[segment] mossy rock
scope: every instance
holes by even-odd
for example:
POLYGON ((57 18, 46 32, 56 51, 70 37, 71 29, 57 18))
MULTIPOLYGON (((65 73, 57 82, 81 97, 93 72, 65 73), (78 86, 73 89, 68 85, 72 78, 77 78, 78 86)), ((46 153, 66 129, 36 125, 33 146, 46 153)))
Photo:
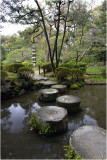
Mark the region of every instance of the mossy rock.
POLYGON ((38 111, 34 113, 31 117, 30 122, 32 127, 37 131, 40 131, 38 132, 42 134, 49 135, 54 134, 61 133, 67 130, 68 126, 68 121, 67 110, 61 107, 53 106, 46 106, 44 107, 43 107, 37 110, 38 111))
POLYGON ((56 101, 56 97, 57 98, 59 93, 58 90, 54 89, 43 89, 39 91, 39 100, 43 102, 52 102, 56 101))
POLYGON ((52 85, 51 88, 56 89, 60 92, 59 93, 63 94, 63 93, 67 92, 67 86, 65 85, 52 85))
POLYGON ((64 107, 66 110, 67 108, 67 110, 69 114, 76 113, 80 111, 81 111, 80 104, 80 98, 76 97, 78 96, 67 95, 63 95, 65 96, 61 96, 56 99, 56 104, 60 107, 64 107))

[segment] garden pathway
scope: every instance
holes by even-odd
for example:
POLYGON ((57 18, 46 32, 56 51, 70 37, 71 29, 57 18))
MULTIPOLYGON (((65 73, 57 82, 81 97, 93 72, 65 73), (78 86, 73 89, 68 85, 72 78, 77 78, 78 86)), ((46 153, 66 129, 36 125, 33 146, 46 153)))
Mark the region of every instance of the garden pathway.
MULTIPOLYGON (((47 80, 47 78, 39 75, 39 71, 37 70, 35 70, 34 73, 33 79, 39 81, 43 80, 47 80)), ((41 69, 41 71, 42 71, 42 70, 41 69)))

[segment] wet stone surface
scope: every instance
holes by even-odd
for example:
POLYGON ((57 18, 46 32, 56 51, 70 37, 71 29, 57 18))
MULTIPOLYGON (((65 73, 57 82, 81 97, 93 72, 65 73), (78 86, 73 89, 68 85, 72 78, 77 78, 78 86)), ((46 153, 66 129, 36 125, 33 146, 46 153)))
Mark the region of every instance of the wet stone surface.
POLYGON ((43 89, 39 91, 39 100, 45 102, 51 102, 56 101, 56 99, 59 93, 58 90, 54 89, 43 89))
POLYGON ((48 126, 49 126, 50 129, 52 134, 55 133, 59 132, 63 132, 63 131, 67 130, 68 122, 67 110, 61 107, 53 106, 47 106, 43 107, 39 109, 38 110, 35 114, 37 122, 41 124, 40 125, 44 124, 48 126))
POLYGON ((67 92, 67 86, 65 85, 53 85, 50 87, 56 89, 60 92, 58 93, 63 93, 67 92))
POLYGON ((57 105, 63 107, 67 109, 68 113, 72 113, 77 112, 80 110, 80 98, 76 97, 78 96, 67 95, 63 95, 65 96, 61 96, 56 99, 56 101, 57 105))
POLYGON ((69 142, 70 146, 74 148, 77 154, 86 159, 102 159, 103 156, 103 159, 106 159, 106 130, 102 128, 94 126, 84 126, 79 128, 75 131, 74 131, 70 138, 69 142))

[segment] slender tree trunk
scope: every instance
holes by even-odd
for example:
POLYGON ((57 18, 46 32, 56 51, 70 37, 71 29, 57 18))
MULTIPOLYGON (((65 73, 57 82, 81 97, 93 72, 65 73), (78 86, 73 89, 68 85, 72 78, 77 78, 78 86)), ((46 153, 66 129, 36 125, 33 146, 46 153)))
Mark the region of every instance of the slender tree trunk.
POLYGON ((35 2, 37 5, 41 15, 42 19, 43 27, 44 27, 44 31, 47 43, 50 56, 50 58, 52 66, 53 72, 55 72, 55 67, 53 61, 53 57, 52 57, 50 45, 47 32, 44 19, 42 11, 38 2, 38 0, 35 0, 35 2))
POLYGON ((60 21, 60 8, 61 2, 59 2, 58 11, 58 19, 57 28, 56 37, 54 45, 53 54, 53 58, 54 60, 54 55, 56 52, 56 68, 57 66, 58 57, 57 54, 57 46, 59 33, 60 21))
POLYGON ((62 49, 64 41, 66 30, 66 26, 68 14, 69 14, 70 2, 68 0, 68 7, 66 17, 65 17, 64 30, 63 36, 60 49, 59 52, 59 54, 56 66, 57 68, 60 60, 60 58, 62 49))
MULTIPOLYGON (((49 24, 49 36, 48 37, 50 43, 51 32, 52 28, 52 24, 49 24)), ((49 62, 49 56, 50 58, 49 50, 48 48, 48 53, 46 59, 47 62, 49 62)))

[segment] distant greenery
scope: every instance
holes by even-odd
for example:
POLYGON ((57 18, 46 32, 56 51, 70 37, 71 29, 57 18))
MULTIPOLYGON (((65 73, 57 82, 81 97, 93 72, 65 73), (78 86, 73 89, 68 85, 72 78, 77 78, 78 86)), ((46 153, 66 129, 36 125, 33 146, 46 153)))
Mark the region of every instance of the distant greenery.
POLYGON ((105 67, 103 66, 89 66, 88 68, 87 66, 86 73, 101 73, 103 68, 105 67))

